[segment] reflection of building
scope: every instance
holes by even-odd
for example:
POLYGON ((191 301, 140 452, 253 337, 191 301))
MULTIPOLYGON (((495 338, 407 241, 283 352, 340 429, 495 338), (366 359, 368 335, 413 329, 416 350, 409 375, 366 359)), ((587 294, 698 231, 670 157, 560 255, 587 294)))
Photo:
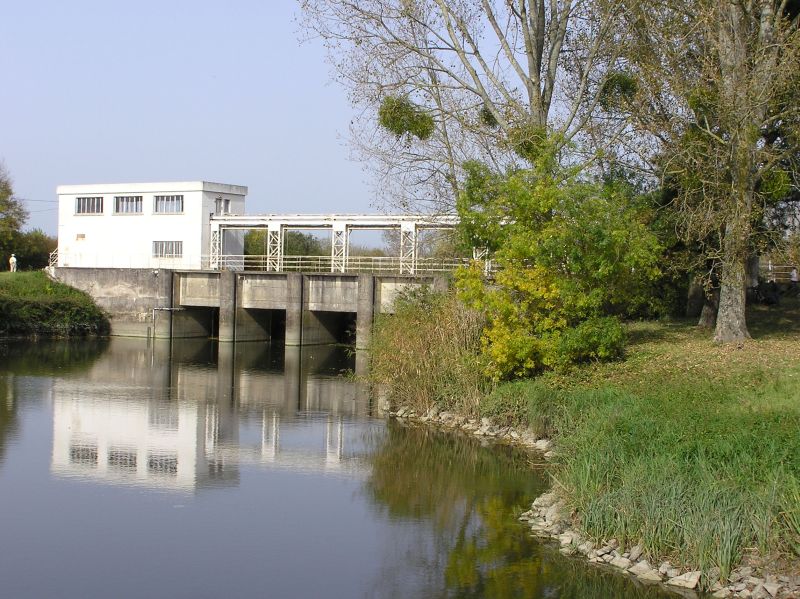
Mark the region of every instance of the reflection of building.
MULTIPOLYGON (((309 376, 297 347, 283 358, 284 372, 276 372, 264 344, 222 345, 218 348, 207 341, 163 342, 150 347, 144 339, 113 339, 108 349, 81 379, 57 379, 53 388, 54 423, 52 469, 55 474, 164 489, 191 491, 210 486, 238 484, 240 466, 248 464, 295 470, 356 473, 365 472, 363 440, 348 435, 347 418, 368 418, 370 402, 359 394, 356 383, 344 377, 309 376)), ((314 355, 311 363, 325 364, 331 357, 322 352, 314 355)))
POLYGON ((152 487, 190 490, 200 486, 237 483, 238 471, 235 466, 216 462, 216 446, 220 441, 219 413, 213 405, 185 402, 116 400, 105 395, 109 390, 106 386, 98 393, 70 381, 58 381, 55 387, 52 469, 57 474, 103 479, 108 482, 142 484, 152 487))

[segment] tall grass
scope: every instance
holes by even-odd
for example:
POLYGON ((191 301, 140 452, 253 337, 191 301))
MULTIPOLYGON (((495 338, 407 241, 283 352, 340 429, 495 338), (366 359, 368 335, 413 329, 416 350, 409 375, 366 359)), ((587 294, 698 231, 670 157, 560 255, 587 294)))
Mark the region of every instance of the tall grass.
POLYGON ((421 413, 429 410, 435 405, 444 410, 453 410, 465 415, 476 415, 482 398, 490 391, 490 383, 484 375, 484 368, 479 356, 483 319, 477 312, 470 310, 451 294, 437 293, 423 289, 403 294, 395 303, 395 314, 383 315, 376 320, 371 349, 372 361, 369 375, 373 384, 385 388, 392 404, 409 406, 421 413))
POLYGON ((541 433, 557 435, 559 451, 554 476, 564 488, 585 532, 597 538, 616 538, 627 544, 642 543, 652 557, 667 555, 708 572, 717 567, 725 577, 747 551, 756 548, 763 554, 800 553, 800 367, 773 376, 750 372, 747 381, 764 381, 753 386, 735 379, 727 383, 676 379, 636 392, 612 388, 554 389, 542 381, 525 381, 499 388, 485 407, 502 412, 500 407, 515 406, 515 413, 526 409, 528 421, 541 433))

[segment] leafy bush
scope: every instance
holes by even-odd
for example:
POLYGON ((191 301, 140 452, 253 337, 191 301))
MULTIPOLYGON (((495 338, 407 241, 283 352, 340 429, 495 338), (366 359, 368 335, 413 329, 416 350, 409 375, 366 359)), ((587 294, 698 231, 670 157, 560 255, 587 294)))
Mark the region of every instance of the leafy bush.
POLYGON ((559 340, 558 352, 559 358, 564 364, 584 362, 591 360, 606 360, 622 358, 626 339, 625 332, 618 318, 612 317, 595 317, 586 320, 569 329, 564 330, 559 340))
POLYGON ((631 201, 631 189, 622 182, 587 182, 577 180, 574 174, 557 169, 553 156, 542 149, 532 169, 518 170, 502 177, 480 163, 467 165, 467 182, 458 203, 463 238, 469 245, 493 249, 497 270, 492 280, 486 281, 479 263, 457 273, 456 280, 460 296, 468 306, 487 315, 483 349, 487 358, 488 374, 495 379, 526 376, 571 362, 620 357, 624 340, 619 322, 603 317, 623 314, 647 301, 651 283, 658 275, 659 242, 646 225, 636 203, 631 201))
POLYGON ((0 275, 0 335, 49 335, 62 336, 96 334, 107 334, 110 328, 107 318, 87 294, 57 282, 50 280, 43 272, 17 273, 4 273, 0 275))

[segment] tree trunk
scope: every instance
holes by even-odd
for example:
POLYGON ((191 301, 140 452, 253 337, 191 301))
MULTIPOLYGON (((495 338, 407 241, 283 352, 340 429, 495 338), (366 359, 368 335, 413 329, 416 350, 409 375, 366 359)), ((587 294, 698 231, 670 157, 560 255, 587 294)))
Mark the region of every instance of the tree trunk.
MULTIPOLYGON (((707 301, 705 291, 698 280, 694 280, 690 285, 688 290, 685 314, 686 318, 695 318, 700 317, 703 311, 704 305, 707 301)), ((702 318, 701 320, 700 326, 702 326, 702 318)), ((714 314, 717 313, 715 309, 714 314)))
POLYGON ((722 278, 720 288, 720 297, 715 332, 714 341, 719 343, 740 342, 750 338, 746 323, 745 311, 746 305, 746 295, 745 260, 743 259, 729 261, 723 268, 722 278))
POLYGON ((703 328, 712 329, 716 326, 719 301, 719 294, 717 290, 712 290, 710 294, 703 293, 703 304, 701 309, 697 326, 703 328))

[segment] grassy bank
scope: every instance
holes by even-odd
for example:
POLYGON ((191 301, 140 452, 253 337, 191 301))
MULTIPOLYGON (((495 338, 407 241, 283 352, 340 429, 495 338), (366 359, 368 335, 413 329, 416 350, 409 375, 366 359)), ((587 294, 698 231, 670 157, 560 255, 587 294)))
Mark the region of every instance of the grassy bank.
POLYGON ((528 425, 557 439, 559 453, 553 477, 563 488, 584 531, 594 537, 642 543, 652 556, 669 556, 705 570, 718 567, 724 574, 742 559, 784 559, 786 569, 795 569, 800 551, 800 307, 795 299, 779 309, 756 308, 749 316, 754 340, 740 346, 715 346, 708 333, 688 324, 645 323, 630 326, 632 341, 625 362, 590 365, 567 372, 499 386, 482 405, 483 414, 528 425))
MULTIPOLYGON (((653 559, 664 557, 708 571, 718 567, 723 574, 742 561, 767 560, 773 570, 796 572, 800 550, 800 302, 786 299, 780 308, 756 308, 748 315, 753 340, 739 346, 713 345, 710 333, 687 323, 635 323, 628 326, 630 340, 625 361, 589 364, 531 379, 497 385, 478 401, 478 413, 500 423, 527 426, 556 440, 557 454, 552 473, 585 533, 598 539, 616 538, 626 544, 641 543, 653 559)), ((457 363, 464 357, 449 357, 457 363)))
POLYGON ((106 334, 109 329, 108 320, 87 294, 52 280, 42 272, 18 272, 16 273, 0 273, 0 336, 27 336, 31 335, 64 336, 94 334, 106 334))

